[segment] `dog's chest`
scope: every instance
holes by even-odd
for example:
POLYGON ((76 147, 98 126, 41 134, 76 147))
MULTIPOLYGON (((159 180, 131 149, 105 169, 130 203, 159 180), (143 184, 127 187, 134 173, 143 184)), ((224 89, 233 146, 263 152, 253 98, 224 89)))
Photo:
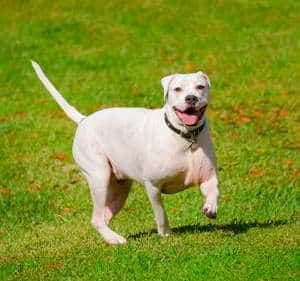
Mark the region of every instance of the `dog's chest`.
POLYGON ((205 180, 209 172, 210 168, 209 162, 205 154, 201 148, 196 149, 198 150, 187 150, 183 153, 177 154, 176 158, 170 158, 161 169, 162 174, 160 179, 157 182, 157 186, 159 186, 163 193, 176 193, 195 185, 198 185, 205 180))

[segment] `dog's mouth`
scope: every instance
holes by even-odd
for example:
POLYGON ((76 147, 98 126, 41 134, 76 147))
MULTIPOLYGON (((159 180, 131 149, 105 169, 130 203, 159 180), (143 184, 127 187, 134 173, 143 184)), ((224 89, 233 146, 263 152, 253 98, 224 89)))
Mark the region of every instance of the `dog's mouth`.
POLYGON ((207 105, 204 106, 198 109, 195 108, 197 107, 192 106, 187 108, 183 111, 179 110, 178 108, 174 107, 174 110, 177 116, 182 123, 187 126, 195 126, 201 120, 204 115, 207 105))

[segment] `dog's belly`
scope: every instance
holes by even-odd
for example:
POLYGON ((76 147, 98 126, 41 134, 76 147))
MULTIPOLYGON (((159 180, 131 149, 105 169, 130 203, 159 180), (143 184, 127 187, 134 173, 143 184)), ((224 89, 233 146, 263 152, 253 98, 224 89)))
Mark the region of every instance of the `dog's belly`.
POLYGON ((202 173, 199 168, 195 167, 186 167, 186 169, 172 173, 172 175, 157 181, 155 185, 160 188, 162 193, 169 194, 177 193, 193 186, 199 185, 201 183, 202 179, 201 175, 202 173))
MULTIPOLYGON (((147 180, 160 189, 162 193, 169 194, 177 193, 193 186, 198 186, 209 178, 211 173, 213 170, 213 166, 200 148, 198 151, 190 152, 186 155, 181 153, 176 153, 173 155, 169 155, 157 154, 157 159, 153 156, 151 157, 152 163, 158 163, 153 165, 148 162, 143 162, 140 158, 138 162, 130 159, 137 159, 129 156, 124 158, 128 160, 125 163, 119 159, 119 161, 110 161, 113 173, 117 180, 121 180, 129 178, 139 182, 142 186, 147 180), (166 159, 162 163, 161 159, 166 159), (113 163, 119 163, 116 165, 113 163)), ((130 155, 135 155, 132 151, 130 155)))
POLYGON ((161 189, 161 192, 165 194, 170 194, 177 193, 186 189, 190 187, 190 185, 185 185, 184 182, 184 178, 185 178, 184 174, 180 174, 176 176, 168 179, 159 184, 161 189))

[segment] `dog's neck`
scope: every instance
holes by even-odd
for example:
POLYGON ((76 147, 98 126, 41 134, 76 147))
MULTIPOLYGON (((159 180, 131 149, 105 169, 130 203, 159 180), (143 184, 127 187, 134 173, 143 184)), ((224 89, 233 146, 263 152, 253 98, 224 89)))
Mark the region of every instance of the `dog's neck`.
POLYGON ((183 124, 178 123, 178 120, 175 112, 170 107, 166 105, 164 108, 164 118, 166 123, 168 127, 182 137, 186 139, 188 139, 190 135, 191 137, 195 139, 201 132, 205 126, 205 120, 206 120, 205 116, 203 116, 199 123, 195 126, 186 126, 183 124))

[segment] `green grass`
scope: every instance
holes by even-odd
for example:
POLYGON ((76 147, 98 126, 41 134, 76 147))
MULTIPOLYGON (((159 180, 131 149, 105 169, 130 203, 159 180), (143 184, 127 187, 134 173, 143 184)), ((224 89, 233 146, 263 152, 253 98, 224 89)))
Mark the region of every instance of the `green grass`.
POLYGON ((299 280, 299 208, 296 201, 299 196, 299 135, 300 45, 300 1, 129 1, 1 1, 0 20, 0 263, 0 280, 299 280), (128 245, 115 247, 107 246, 90 225, 91 202, 87 185, 72 159, 71 148, 75 125, 65 117, 38 80, 30 65, 29 59, 37 60, 70 103, 86 114, 111 106, 132 106, 159 107, 163 105, 163 96, 159 78, 171 73, 203 70, 209 75, 212 83, 212 99, 208 114, 218 160, 221 195, 218 220, 212 221, 201 214, 202 199, 197 187, 178 194, 163 197, 174 233, 168 238, 159 238, 154 232, 155 225, 150 205, 141 187, 135 184, 126 206, 113 222, 112 228, 128 238, 128 245))

